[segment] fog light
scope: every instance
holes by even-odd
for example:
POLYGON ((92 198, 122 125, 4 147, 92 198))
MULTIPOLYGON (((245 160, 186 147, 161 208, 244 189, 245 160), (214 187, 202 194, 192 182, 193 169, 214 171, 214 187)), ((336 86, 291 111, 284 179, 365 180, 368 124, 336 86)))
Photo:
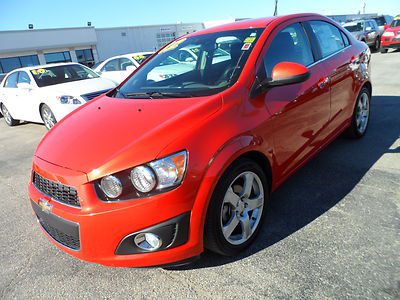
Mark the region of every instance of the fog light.
POLYGON ((143 250, 148 251, 154 251, 160 248, 162 244, 162 240, 161 239, 158 235, 151 233, 139 233, 134 239, 136 246, 143 250))

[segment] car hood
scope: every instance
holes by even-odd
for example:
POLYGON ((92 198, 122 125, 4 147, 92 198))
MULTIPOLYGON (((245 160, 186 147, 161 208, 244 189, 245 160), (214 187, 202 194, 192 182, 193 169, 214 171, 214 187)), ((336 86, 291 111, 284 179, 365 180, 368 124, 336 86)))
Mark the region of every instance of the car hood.
POLYGON ((109 90, 115 87, 117 85, 112 81, 105 78, 100 77, 96 78, 76 81, 54 85, 49 86, 41 88, 40 89, 42 92, 60 95, 64 94, 67 95, 77 96, 104 90, 109 90))
POLYGON ((357 38, 359 36, 364 34, 364 32, 362 31, 359 31, 355 32, 351 32, 352 35, 357 38))
POLYGON ((37 149, 35 155, 43 160, 62 167, 86 173, 90 181, 102 176, 113 173, 154 160, 157 156, 167 145, 214 113, 219 110, 222 104, 222 97, 218 95, 198 98, 158 99, 123 99, 111 98, 104 95, 84 105, 66 117, 44 136, 37 149))
POLYGON ((386 32, 392 32, 396 33, 400 32, 400 27, 391 27, 387 29, 386 28, 386 32))

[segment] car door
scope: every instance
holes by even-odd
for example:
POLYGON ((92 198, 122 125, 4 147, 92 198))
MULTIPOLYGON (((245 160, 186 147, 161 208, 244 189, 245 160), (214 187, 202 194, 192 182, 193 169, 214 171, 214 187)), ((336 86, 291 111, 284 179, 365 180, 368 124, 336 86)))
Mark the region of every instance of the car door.
POLYGON ((36 98, 35 88, 34 84, 31 79, 27 72, 23 71, 18 72, 17 92, 15 100, 20 108, 20 115, 21 115, 20 119, 28 121, 37 121, 39 115, 39 106, 36 98))
POLYGON ((17 86, 18 78, 18 71, 11 73, 5 78, 4 85, 2 88, 2 93, 0 101, 5 105, 8 110, 13 118, 16 119, 20 119, 21 113, 21 108, 19 105, 18 101, 16 101, 18 92, 17 86))
POLYGON ((366 32, 367 44, 372 45, 374 44, 378 34, 378 29, 374 22, 368 21, 366 21, 366 29, 365 27, 366 32))
POLYGON ((354 71, 358 63, 360 58, 354 55, 350 43, 349 39, 343 31, 333 24, 323 21, 311 21, 306 24, 310 26, 310 32, 315 36, 314 40, 316 41, 319 51, 319 55, 320 59, 324 60, 324 64, 327 70, 330 83, 331 101, 331 113, 327 131, 330 133, 345 124, 351 116, 353 111, 353 100, 355 96, 353 86, 354 81, 356 80, 354 71))
POLYGON ((273 127, 274 151, 277 166, 278 178, 284 179, 311 154, 319 148, 323 140, 323 134, 330 115, 330 107, 329 84, 326 80, 326 70, 321 63, 316 63, 315 57, 316 53, 312 48, 308 35, 300 22, 278 28, 276 34, 272 36, 273 40, 269 45, 267 40, 267 49, 263 58, 263 67, 258 72, 258 77, 270 78, 274 66, 281 62, 293 62, 301 64, 309 68, 310 76, 304 83, 269 88, 262 97, 268 110, 272 116, 271 123, 273 127))
POLYGON ((120 82, 121 77, 121 73, 120 68, 119 58, 114 58, 116 59, 112 59, 106 63, 100 71, 101 72, 101 76, 112 80, 116 82, 120 82))
POLYGON ((133 62, 129 59, 125 57, 123 57, 119 59, 119 66, 121 71, 120 72, 120 77, 118 82, 121 82, 127 78, 136 68, 136 67, 133 62))

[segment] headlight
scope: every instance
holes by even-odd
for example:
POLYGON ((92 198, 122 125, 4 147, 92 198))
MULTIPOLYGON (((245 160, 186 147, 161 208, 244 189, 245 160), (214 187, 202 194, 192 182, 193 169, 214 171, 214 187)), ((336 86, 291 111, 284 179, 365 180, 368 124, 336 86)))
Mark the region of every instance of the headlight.
POLYGON ((157 182, 153 170, 146 166, 140 166, 133 169, 132 169, 130 177, 132 183, 136 189, 143 193, 146 193, 151 191, 155 186, 157 182))
POLYGON ((62 96, 58 96, 57 98, 60 102, 62 104, 81 104, 81 101, 73 96, 64 95, 62 96))
POLYGON ((393 32, 384 32, 382 36, 385 37, 394 37, 395 35, 395 33, 393 32))
POLYGON ((181 184, 185 176, 187 163, 187 151, 182 151, 169 156, 141 165, 103 178, 95 184, 96 190, 99 196, 102 200, 126 200, 145 197, 173 189, 181 184))
POLYGON ((120 196, 122 192, 122 184, 120 180, 117 177, 109 175, 101 179, 101 188, 106 195, 107 197, 115 199, 116 198, 120 196))

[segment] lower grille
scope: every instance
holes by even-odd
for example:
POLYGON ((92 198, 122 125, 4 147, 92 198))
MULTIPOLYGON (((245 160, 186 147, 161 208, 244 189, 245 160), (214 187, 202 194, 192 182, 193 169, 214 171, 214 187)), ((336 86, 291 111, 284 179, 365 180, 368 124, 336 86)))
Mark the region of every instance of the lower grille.
POLYGON ((74 250, 79 250, 80 246, 80 239, 62 232, 56 228, 52 226, 38 216, 37 215, 39 222, 44 230, 55 240, 59 243, 65 246, 74 250))
POLYGON ((80 207, 80 204, 76 189, 47 179, 34 172, 32 181, 36 188, 45 195, 48 196, 56 201, 69 205, 77 207, 80 207))
POLYGON ((80 250, 80 234, 79 223, 73 222, 62 218, 54 214, 50 210, 45 210, 35 202, 31 201, 32 207, 43 230, 53 239, 60 244, 73 250, 80 250))

